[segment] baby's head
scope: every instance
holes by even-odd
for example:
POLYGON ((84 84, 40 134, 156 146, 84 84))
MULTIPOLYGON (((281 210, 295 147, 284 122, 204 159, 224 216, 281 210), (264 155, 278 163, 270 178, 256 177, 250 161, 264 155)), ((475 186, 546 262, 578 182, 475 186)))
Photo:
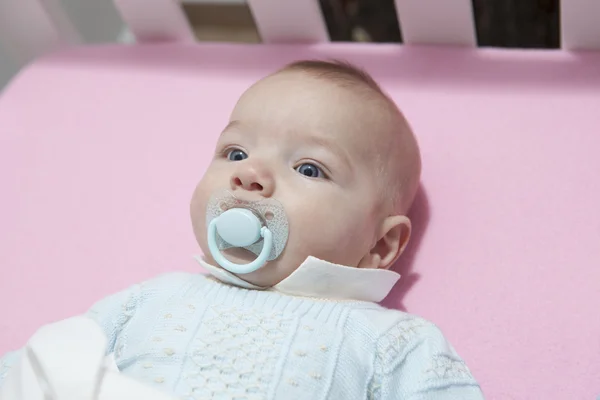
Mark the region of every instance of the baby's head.
MULTIPOLYGON (((283 205, 289 222, 289 235, 286 247, 281 255, 258 270, 242 276, 244 280, 260 286, 271 286, 286 278, 310 255, 333 263, 360 268, 389 268, 403 251, 410 236, 411 224, 405 215, 411 205, 418 187, 421 165, 418 145, 408 124, 400 111, 369 75, 344 62, 302 61, 289 65, 254 84, 242 95, 231 114, 229 123, 219 138, 214 158, 196 189, 191 202, 191 214, 195 234, 208 262, 215 264, 208 250, 205 213, 209 199, 215 192, 229 190, 242 200, 254 200, 273 197, 283 205)), ((248 263, 257 256, 243 248, 224 250, 225 257, 236 263, 248 263)))

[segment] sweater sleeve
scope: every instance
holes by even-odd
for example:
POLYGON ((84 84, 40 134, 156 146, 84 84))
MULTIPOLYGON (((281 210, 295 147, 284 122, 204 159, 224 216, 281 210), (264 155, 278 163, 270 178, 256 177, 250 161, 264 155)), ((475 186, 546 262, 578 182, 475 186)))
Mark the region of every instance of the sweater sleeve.
MULTIPOLYGON (((134 313, 137 303, 141 295, 141 285, 134 285, 131 288, 104 298, 93 305, 85 315, 89 317, 99 324, 108 339, 107 354, 113 351, 114 345, 120 331, 134 313)), ((7 353, 0 357, 0 388, 13 366, 18 362, 23 353, 23 349, 19 349, 7 353)))
POLYGON ((128 324, 135 324, 134 318, 145 310, 151 310, 161 306, 172 296, 192 284, 196 275, 183 272, 168 272, 134 285, 123 291, 113 294, 94 304, 85 315, 91 318, 101 327, 107 338, 107 354, 114 353, 117 340, 128 324))
POLYGON ((406 316, 384 335, 380 339, 378 343, 373 387, 376 391, 375 399, 388 400, 479 400, 484 399, 481 389, 465 363, 458 355, 439 329, 435 325, 420 318, 412 316, 406 316))
MULTIPOLYGON (((106 355, 114 352, 117 340, 129 322, 143 306, 151 306, 163 303, 166 299, 191 282, 194 275, 187 273, 166 273, 139 284, 133 285, 127 289, 108 296, 92 305, 85 315, 95 321, 100 327, 107 338, 107 344, 106 355)), ((0 356, 0 387, 13 366, 21 357, 24 350, 20 349, 0 356)))
POLYGON ((11 369, 11 368, 16 362, 19 358, 22 352, 20 349, 15 351, 9 352, 3 355, 0 359, 0 387, 2 386, 3 382, 11 369))
POLYGON ((119 335, 127 323, 134 315, 143 295, 143 284, 135 284, 127 289, 109 296, 97 302, 87 311, 86 316, 94 320, 101 328, 107 338, 107 347, 106 354, 113 353, 115 344, 119 335))

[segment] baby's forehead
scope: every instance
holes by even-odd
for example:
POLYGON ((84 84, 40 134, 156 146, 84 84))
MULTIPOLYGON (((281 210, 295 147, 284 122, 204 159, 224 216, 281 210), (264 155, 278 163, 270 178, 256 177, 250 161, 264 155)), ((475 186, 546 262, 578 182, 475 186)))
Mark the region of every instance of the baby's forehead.
POLYGON ((379 94, 366 87, 358 85, 340 85, 339 81, 318 77, 298 71, 284 71, 265 78, 256 83, 243 94, 237 104, 232 114, 232 118, 254 118, 267 117, 284 122, 308 125, 322 125, 326 128, 334 125, 349 130, 375 128, 383 124, 389 123, 393 111, 384 95, 379 94))
POLYGON ((299 71, 283 71, 263 79, 255 84, 242 95, 231 116, 231 120, 240 120, 253 125, 259 134, 267 138, 272 135, 293 136, 298 139, 308 135, 313 139, 322 139, 324 143, 331 141, 347 150, 352 157, 361 157, 366 153, 370 156, 373 151, 387 142, 386 137, 393 129, 393 111, 383 95, 368 93, 371 89, 354 85, 341 85, 338 80, 315 76, 299 71))

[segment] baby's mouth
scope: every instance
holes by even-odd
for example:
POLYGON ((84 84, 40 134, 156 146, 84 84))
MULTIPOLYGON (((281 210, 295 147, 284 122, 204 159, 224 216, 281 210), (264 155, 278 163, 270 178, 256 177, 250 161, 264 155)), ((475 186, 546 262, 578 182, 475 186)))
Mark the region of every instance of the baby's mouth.
POLYGON ((207 206, 207 237, 209 250, 216 263, 225 269, 233 273, 242 274, 253 272, 265 265, 268 261, 276 259, 281 253, 287 241, 288 233, 288 222, 282 205, 273 198, 264 198, 255 200, 239 198, 228 191, 213 194, 207 206))

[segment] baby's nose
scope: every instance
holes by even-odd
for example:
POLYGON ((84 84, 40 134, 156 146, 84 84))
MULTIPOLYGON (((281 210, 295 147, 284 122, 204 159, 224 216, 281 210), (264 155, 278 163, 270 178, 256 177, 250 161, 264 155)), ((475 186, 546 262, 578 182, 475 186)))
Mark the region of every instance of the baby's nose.
POLYGON ((254 192, 264 197, 271 197, 275 188, 275 182, 272 174, 264 168, 260 168, 256 166, 247 165, 242 168, 239 168, 232 176, 230 182, 231 189, 235 190, 237 189, 241 189, 254 192))

